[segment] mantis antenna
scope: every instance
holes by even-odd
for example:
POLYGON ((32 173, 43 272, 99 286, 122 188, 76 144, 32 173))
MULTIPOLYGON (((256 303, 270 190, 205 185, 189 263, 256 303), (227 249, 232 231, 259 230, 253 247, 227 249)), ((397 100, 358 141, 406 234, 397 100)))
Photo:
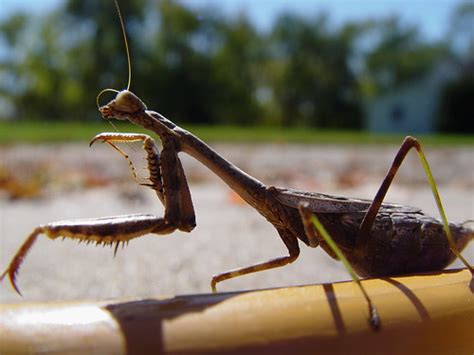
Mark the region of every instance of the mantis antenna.
MULTIPOLYGON (((131 72, 132 74, 131 65, 131 57, 127 38, 124 21, 123 18, 118 1, 119 0, 114 0, 114 2, 118 15, 120 23, 126 51, 128 67, 128 80, 126 89, 127 91, 130 89, 131 83, 131 72)), ((106 92, 113 92, 117 93, 120 91, 113 89, 108 88, 101 90, 97 96, 96 101, 97 107, 100 107, 99 100, 102 94, 106 92)))
POLYGON ((115 5, 116 7, 120 22, 122 31, 122 35, 123 35, 126 52, 127 56, 128 68, 128 77, 127 90, 131 89, 130 88, 131 82, 131 58, 128 43, 124 22, 118 2, 118 0, 114 0, 115 5))

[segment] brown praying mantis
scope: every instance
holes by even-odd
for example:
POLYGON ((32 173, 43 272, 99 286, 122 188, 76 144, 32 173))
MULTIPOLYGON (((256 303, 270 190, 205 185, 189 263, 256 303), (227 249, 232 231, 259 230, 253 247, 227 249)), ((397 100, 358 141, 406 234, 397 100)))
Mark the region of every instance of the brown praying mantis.
POLYGON ((123 133, 100 133, 92 139, 91 145, 98 141, 106 142, 118 151, 129 163, 136 178, 132 163, 128 157, 115 143, 141 141, 146 154, 149 182, 144 184, 154 190, 165 209, 163 217, 146 214, 129 215, 79 220, 69 220, 41 225, 34 229, 15 255, 1 279, 8 275, 13 288, 20 293, 16 283, 16 276, 24 259, 39 235, 43 234, 52 239, 60 237, 106 245, 115 245, 115 252, 119 245, 147 234, 169 234, 176 230, 191 232, 195 226, 195 214, 189 186, 178 153, 182 152, 188 154, 203 164, 219 177, 244 200, 274 226, 288 250, 287 255, 216 275, 212 278, 211 287, 215 293, 218 282, 248 274, 284 266, 296 260, 300 252, 299 241, 312 248, 320 246, 331 256, 344 262, 348 267, 352 277, 360 287, 369 305, 370 323, 376 329, 379 325, 379 317, 369 297, 350 266, 360 275, 366 277, 376 277, 424 272, 443 269, 458 257, 472 273, 474 268, 459 253, 474 237, 474 231, 462 224, 449 224, 446 217, 432 174, 420 144, 414 137, 405 138, 373 200, 347 198, 266 185, 238 168, 193 134, 175 124, 157 112, 149 110, 143 102, 129 90, 131 73, 129 52, 122 18, 116 2, 125 40, 129 66, 129 82, 126 90, 118 92, 115 98, 98 109, 104 119, 127 120, 156 134, 161 142, 161 147, 157 147, 153 138, 145 134, 123 133), (412 148, 416 149, 427 176, 441 216, 442 221, 426 215, 418 208, 382 202, 405 156, 412 148))

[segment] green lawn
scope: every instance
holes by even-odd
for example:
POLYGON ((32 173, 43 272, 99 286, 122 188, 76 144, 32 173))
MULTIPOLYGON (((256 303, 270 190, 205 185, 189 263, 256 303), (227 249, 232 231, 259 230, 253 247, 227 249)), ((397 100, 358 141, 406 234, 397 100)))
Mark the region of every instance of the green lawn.
MULTIPOLYGON (((267 143, 271 142, 280 143, 349 144, 398 144, 403 140, 403 135, 397 134, 373 134, 366 132, 334 130, 320 130, 308 128, 254 127, 220 126, 185 125, 184 127, 205 141, 267 143)), ((8 122, 0 121, 0 144, 27 143, 48 143, 82 141, 87 142, 98 133, 106 131, 114 131, 113 127, 104 122, 85 123, 81 122, 70 123, 66 122, 8 122)), ((474 145, 474 135, 438 135, 417 135, 424 145, 474 145)), ((146 132, 128 123, 121 123, 117 125, 121 132, 146 132)))

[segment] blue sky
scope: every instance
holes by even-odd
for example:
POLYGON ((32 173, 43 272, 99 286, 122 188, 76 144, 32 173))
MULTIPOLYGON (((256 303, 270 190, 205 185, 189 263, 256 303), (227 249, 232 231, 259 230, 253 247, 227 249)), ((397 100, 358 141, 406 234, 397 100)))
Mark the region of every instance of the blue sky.
MULTIPOLYGON (((212 6, 219 9, 227 16, 244 10, 257 26, 263 29, 269 28, 274 18, 281 12, 287 10, 310 16, 324 10, 329 14, 332 21, 337 25, 348 20, 383 17, 392 14, 400 14, 407 23, 419 25, 422 32, 428 39, 439 39, 446 33, 451 13, 459 2, 455 0, 180 0, 181 2, 194 7, 212 6)), ((0 18, 5 16, 18 9, 26 9, 36 12, 46 11, 62 4, 65 0, 1 0, 0 11, 0 18)))

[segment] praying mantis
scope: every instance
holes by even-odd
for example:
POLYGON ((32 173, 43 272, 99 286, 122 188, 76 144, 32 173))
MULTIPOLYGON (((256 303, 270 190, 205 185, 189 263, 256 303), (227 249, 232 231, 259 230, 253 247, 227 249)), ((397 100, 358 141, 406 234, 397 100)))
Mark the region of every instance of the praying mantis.
POLYGON ((449 224, 447 219, 429 166, 420 144, 415 138, 409 136, 405 138, 373 200, 349 198, 266 185, 238 168, 193 134, 177 125, 159 113, 148 109, 143 101, 130 91, 131 63, 122 17, 116 1, 125 41, 129 66, 129 80, 127 89, 118 92, 114 99, 98 109, 105 120, 125 120, 151 131, 159 137, 162 146, 157 146, 153 138, 146 134, 124 133, 100 133, 91 140, 91 145, 97 142, 105 142, 115 149, 133 166, 131 160, 116 144, 124 142, 142 142, 146 157, 149 174, 148 182, 140 184, 153 189, 166 210, 163 217, 147 214, 139 214, 78 220, 68 220, 41 225, 34 229, 15 255, 1 278, 8 276, 14 289, 21 294, 15 280, 21 264, 38 237, 43 234, 52 239, 62 237, 104 245, 115 245, 115 253, 120 244, 148 234, 170 234, 176 230, 191 232, 195 226, 195 213, 189 187, 179 153, 186 153, 200 162, 218 176, 248 204, 255 209, 274 227, 288 250, 288 254, 252 265, 217 274, 211 279, 211 287, 214 293, 219 282, 240 276, 283 266, 294 262, 300 254, 299 242, 313 248, 320 247, 333 258, 343 261, 363 293, 369 307, 369 322, 373 328, 379 329, 380 321, 376 309, 355 273, 365 277, 377 277, 442 270, 458 257, 472 273, 474 269, 459 252, 474 238, 474 231, 463 224, 449 224), (417 151, 426 174, 441 216, 441 221, 425 214, 418 208, 383 202, 391 183, 408 152, 413 148, 417 151))

